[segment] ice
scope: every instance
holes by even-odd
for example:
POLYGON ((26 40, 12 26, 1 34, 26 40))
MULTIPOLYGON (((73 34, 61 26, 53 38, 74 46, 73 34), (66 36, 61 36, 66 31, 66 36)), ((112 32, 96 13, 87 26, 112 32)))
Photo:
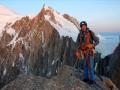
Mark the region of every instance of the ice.
POLYGON ((12 46, 12 50, 15 46, 17 41, 18 33, 16 33, 16 35, 14 37, 7 46, 13 45, 12 46))
POLYGON ((16 35, 14 34, 16 33, 14 29, 10 28, 5 31, 12 36, 16 35))

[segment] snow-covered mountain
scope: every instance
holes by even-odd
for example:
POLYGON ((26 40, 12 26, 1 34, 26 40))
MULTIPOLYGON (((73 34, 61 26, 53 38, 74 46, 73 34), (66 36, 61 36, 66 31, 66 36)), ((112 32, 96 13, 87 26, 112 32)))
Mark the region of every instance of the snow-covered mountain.
MULTIPOLYGON (((75 41, 76 41, 78 33, 79 33, 79 28, 76 26, 79 26, 79 22, 74 18, 69 16, 70 15, 66 15, 70 18, 65 17, 67 18, 64 17, 64 16, 53 9, 50 7, 47 6, 43 7, 41 11, 37 16, 32 18, 31 20, 31 18, 27 16, 28 17, 24 17, 16 22, 11 26, 15 31, 16 29, 16 31, 18 35, 18 30, 19 30, 23 27, 25 27, 26 31, 27 30, 33 31, 34 29, 38 29, 39 25, 38 25, 41 20, 42 22, 42 20, 48 23, 59 33, 60 37, 64 36, 62 37, 64 37, 68 36, 66 37, 70 37, 75 41), (28 26, 25 26, 26 25, 28 26)), ((9 26, 10 25, 6 26, 9 27, 9 26)), ((49 27, 49 25, 46 26, 49 27)), ((9 31, 9 30, 10 29, 6 30, 9 31)), ((15 41, 11 40, 14 42, 15 42, 15 41)), ((12 44, 11 41, 10 44, 12 44)), ((15 40, 15 38, 13 39, 15 40)))
POLYGON ((2 5, 0 5, 0 23, 3 23, 10 22, 15 19, 15 18, 21 16, 14 11, 2 5))
POLYGON ((32 17, 28 16, 21 16, 13 12, 7 8, 3 8, 8 12, 4 13, 2 10, 0 15, 1 21, 0 20, 2 26, 3 25, 0 30, 1 35, 0 44, 0 63, 1 61, 0 67, 2 67, 0 75, 4 83, 8 83, 11 79, 13 79, 18 75, 21 73, 28 74, 32 74, 44 76, 49 77, 57 73, 61 64, 66 64, 73 65, 73 63, 75 59, 74 55, 75 45, 76 38, 79 31, 77 27, 77 23, 79 26, 79 23, 75 18, 68 15, 66 16, 59 13, 50 7, 46 6, 44 6, 38 14, 38 15, 32 17), (5 18, 5 20, 2 19, 5 18))
MULTIPOLYGON (((44 7, 44 10, 47 11, 44 16, 45 17, 45 21, 46 20, 59 32, 60 36, 67 36, 72 37, 75 42, 77 38, 77 36, 79 32, 78 28, 77 28, 75 24, 74 26, 74 23, 70 21, 65 18, 63 18, 65 17, 51 8, 49 7, 44 7)), ((79 23, 78 24, 79 26, 79 23)))
MULTIPOLYGON (((4 28, 7 23, 13 23, 17 20, 21 18, 22 16, 17 14, 16 12, 2 5, 0 5, 0 37, 2 37, 2 34, 5 29, 4 28)), ((8 33, 11 33, 9 34, 13 33, 13 29, 12 31, 10 30, 8 30, 8 33)))

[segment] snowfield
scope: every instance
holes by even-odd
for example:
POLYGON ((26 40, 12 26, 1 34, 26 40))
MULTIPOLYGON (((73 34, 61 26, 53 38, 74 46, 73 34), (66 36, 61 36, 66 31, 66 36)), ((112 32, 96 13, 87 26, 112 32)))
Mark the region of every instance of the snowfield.
MULTIPOLYGON (((5 27, 7 23, 11 23, 11 25, 17 20, 21 19, 23 16, 19 15, 15 12, 4 6, 0 5, 0 38, 1 38, 4 31, 5 31, 5 27)), ((15 35, 15 30, 9 27, 8 27, 6 31, 7 33, 11 35, 15 35)))
POLYGON ((66 19, 60 14, 52 9, 48 7, 45 7, 45 10, 47 10, 47 9, 52 11, 53 14, 55 18, 55 21, 58 23, 53 22, 51 19, 52 16, 48 14, 47 14, 43 17, 45 17, 45 20, 47 20, 59 33, 61 37, 63 36, 67 36, 72 37, 72 38, 75 42, 77 38, 77 36, 79 32, 78 28, 71 22, 66 19))

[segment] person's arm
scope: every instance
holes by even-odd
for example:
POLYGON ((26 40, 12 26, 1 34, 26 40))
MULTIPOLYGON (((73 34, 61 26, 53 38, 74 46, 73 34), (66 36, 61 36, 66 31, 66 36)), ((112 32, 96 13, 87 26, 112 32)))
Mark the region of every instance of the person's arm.
POLYGON ((80 32, 77 37, 76 44, 77 49, 78 48, 80 44, 80 32))
POLYGON ((91 32, 93 37, 94 44, 95 46, 99 44, 99 39, 95 34, 94 32, 91 32))

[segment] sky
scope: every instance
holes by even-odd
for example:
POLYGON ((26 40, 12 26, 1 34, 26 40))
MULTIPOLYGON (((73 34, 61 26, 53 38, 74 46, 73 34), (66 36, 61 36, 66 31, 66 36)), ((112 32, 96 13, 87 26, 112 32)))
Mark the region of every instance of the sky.
POLYGON ((102 31, 109 32, 120 32, 120 0, 0 0, 0 5, 3 5, 13 10, 22 15, 37 15, 40 11, 43 5, 50 6, 57 11, 63 14, 66 13, 76 18, 80 21, 86 21, 88 23, 88 27, 92 30, 98 32, 104 32, 102 31))

